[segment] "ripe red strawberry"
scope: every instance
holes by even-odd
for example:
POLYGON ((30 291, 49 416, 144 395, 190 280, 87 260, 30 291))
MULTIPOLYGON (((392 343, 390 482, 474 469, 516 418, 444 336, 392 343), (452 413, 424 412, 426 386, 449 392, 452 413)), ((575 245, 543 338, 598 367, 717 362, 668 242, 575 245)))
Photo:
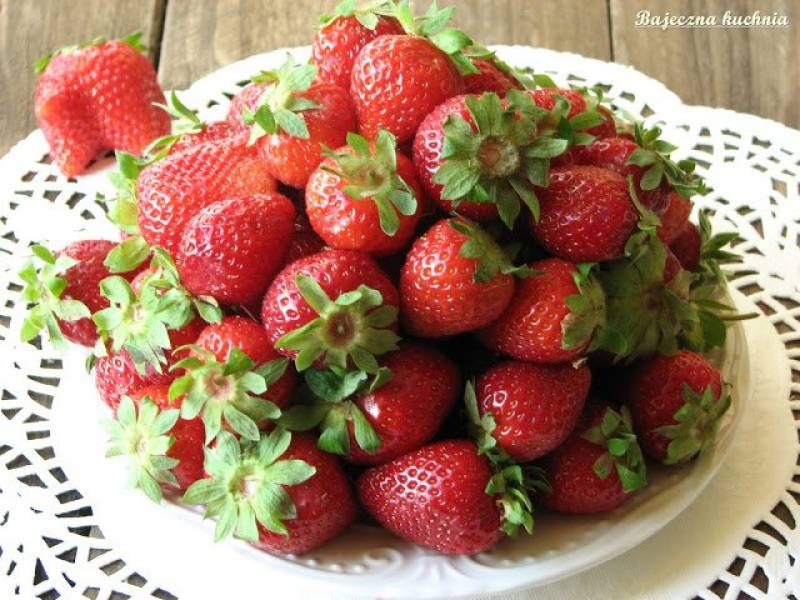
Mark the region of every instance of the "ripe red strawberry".
POLYGON ((566 365, 546 366, 514 361, 498 364, 480 376, 474 390, 469 386, 467 394, 469 403, 475 401, 477 412, 474 421, 503 450, 518 462, 529 462, 550 452, 564 442, 574 428, 582 411, 588 393, 592 375, 585 365, 577 367, 566 365))
POLYGON ((344 145, 347 133, 356 129, 356 118, 352 102, 345 88, 334 85, 318 83, 312 84, 316 71, 314 65, 296 65, 291 57, 276 71, 263 73, 257 77, 259 82, 268 83, 259 99, 255 111, 245 110, 244 115, 245 122, 253 125, 250 140, 257 140, 257 148, 267 170, 276 179, 289 186, 301 189, 305 186, 310 175, 323 159, 324 147, 334 148, 344 145))
POLYGON ((378 256, 392 254, 405 247, 413 235, 423 209, 423 193, 417 181, 414 168, 410 160, 396 150, 394 137, 386 131, 380 131, 373 145, 357 134, 348 134, 348 146, 341 148, 323 161, 312 174, 307 184, 305 196, 306 212, 313 228, 329 247, 357 250, 378 256))
POLYGON ((543 498, 546 507, 564 513, 586 514, 610 511, 622 504, 638 489, 646 485, 645 475, 646 469, 642 454, 630 424, 630 417, 625 408, 620 414, 601 402, 589 406, 568 440, 544 459, 544 467, 551 490, 543 498))
POLYGON ((219 200, 238 195, 248 195, 275 191, 276 183, 269 174, 260 166, 252 148, 245 146, 241 138, 230 138, 224 141, 197 145, 163 159, 144 169, 139 176, 137 186, 138 194, 138 224, 142 235, 149 245, 162 247, 171 255, 177 255, 184 229, 193 216, 205 207, 219 200))
POLYGON ((177 377, 179 373, 171 373, 167 371, 159 373, 149 366, 145 370, 144 374, 139 372, 128 352, 124 349, 118 352, 112 352, 105 356, 98 357, 94 362, 95 382, 99 394, 108 406, 115 410, 123 396, 135 394, 138 390, 155 385, 167 385, 177 377))
POLYGON ((248 113, 255 113, 258 108, 261 98, 269 84, 265 82, 257 81, 252 81, 243 87, 232 99, 225 120, 232 129, 237 133, 249 136, 251 125, 245 122, 244 115, 248 113))
POLYGON ((403 34, 403 29, 396 19, 380 14, 380 6, 375 9, 360 9, 347 6, 342 2, 336 8, 334 14, 321 16, 322 26, 312 41, 311 60, 317 67, 317 78, 319 82, 332 84, 349 89, 353 64, 357 55, 366 44, 382 35, 403 34))
POLYGON ((293 226, 294 232, 289 242, 289 245, 284 263, 286 265, 299 259, 320 252, 325 248, 325 244, 314 231, 303 211, 297 211, 293 226))
POLYGON ((677 192, 669 192, 667 199, 666 208, 660 216, 661 224, 657 231, 658 237, 667 245, 671 245, 684 229, 689 221, 689 217, 692 209, 692 204, 690 200, 683 197, 677 192))
POLYGON ((720 373, 703 356, 687 350, 683 350, 671 356, 657 355, 637 365, 626 383, 626 398, 641 445, 646 454, 659 461, 669 465, 685 462, 713 445, 720 420, 731 404, 730 396, 725 391, 720 373))
POLYGON ((396 348, 397 337, 392 330, 395 326, 399 302, 398 292, 391 281, 368 255, 353 251, 328 249, 289 264, 275 277, 264 298, 261 315, 269 340, 282 355, 295 358, 297 369, 301 371, 316 363, 333 364, 346 368, 351 358, 361 370, 374 373, 378 368, 374 356, 396 348))
POLYGON ((196 296, 208 295, 225 304, 250 304, 261 299, 273 277, 283 265, 292 234, 295 211, 290 199, 276 192, 239 197, 233 197, 210 204, 192 217, 184 229, 176 261, 184 286, 196 296))
POLYGON ((680 263, 683 268, 689 271, 696 271, 700 263, 702 247, 703 242, 701 233, 697 226, 692 223, 687 221, 680 233, 675 238, 670 245, 670 249, 680 263))
POLYGON ((152 65, 143 54, 139 35, 135 34, 121 40, 92 42, 88 45, 67 47, 37 61, 36 69, 41 75, 35 90, 34 107, 35 116, 49 145, 53 160, 65 176, 73 177, 82 173, 91 161, 111 149, 139 154, 155 139, 170 132, 170 120, 168 114, 153 104, 165 102, 152 65))
POLYGON ((604 314, 604 295, 599 283, 587 268, 558 258, 550 258, 535 262, 528 266, 534 273, 518 283, 516 290, 505 311, 499 318, 480 333, 481 338, 489 348, 517 359, 541 363, 559 363, 572 361, 584 354, 598 327, 602 325, 604 314))
POLYGON ((487 550, 503 538, 503 531, 514 532, 507 519, 510 511, 503 511, 505 506, 526 514, 526 528, 533 524, 530 515, 520 506, 526 504, 530 510, 529 500, 512 499, 515 493, 525 494, 523 490, 511 488, 512 483, 503 478, 503 472, 494 474, 489 461, 478 453, 478 449, 473 442, 465 440, 447 440, 432 443, 401 456, 388 463, 368 469, 357 480, 357 489, 362 505, 382 526, 406 540, 448 555, 469 555, 487 550))
POLYGON ((372 140, 382 128, 397 136, 398 144, 411 139, 424 117, 443 101, 461 91, 461 78, 455 65, 447 54, 423 37, 404 35, 384 35, 367 44, 357 56, 353 65, 350 91, 356 108, 360 133, 372 140))
POLYGON ((206 504, 205 517, 218 517, 214 539, 219 540, 233 534, 269 552, 285 554, 302 554, 322 545, 348 528, 355 520, 358 509, 353 491, 336 457, 317 449, 312 435, 290 434, 279 427, 256 442, 240 442, 231 434, 223 431, 214 447, 207 450, 205 467, 209 477, 194 484, 182 498, 187 504, 206 504))
POLYGON ((474 66, 478 69, 479 73, 473 73, 465 75, 462 82, 464 93, 477 95, 487 92, 492 92, 501 97, 505 97, 506 93, 511 89, 523 89, 523 86, 513 77, 502 70, 491 61, 479 59, 473 61, 474 66))
POLYGON ((610 170, 588 166, 569 166, 551 169, 549 187, 537 189, 541 213, 539 221, 532 221, 533 232, 540 244, 558 257, 576 262, 592 262, 612 260, 621 257, 629 237, 636 230, 639 214, 629 195, 627 182, 622 176, 610 170))
POLYGON ((194 131, 180 135, 171 145, 169 149, 169 154, 178 154, 199 145, 211 142, 223 142, 245 134, 236 131, 232 125, 225 121, 217 121, 219 122, 203 123, 198 131, 194 131))
MULTIPOLYGON (((97 330, 89 315, 108 307, 108 299, 100 294, 99 282, 111 274, 103 261, 116 244, 105 240, 82 240, 70 244, 54 255, 42 246, 33 246, 32 251, 42 264, 38 267, 33 260, 26 263, 20 271, 20 278, 27 284, 22 293, 23 300, 32 304, 30 314, 23 324, 21 335, 22 341, 30 341, 43 329, 47 330, 51 342, 58 347, 64 347, 64 338, 80 345, 91 346, 97 341, 97 330)), ((136 275, 135 271, 123 274, 129 281, 136 275)))
POLYGON ((499 317, 506 308, 514 292, 514 278, 510 274, 513 270, 507 257, 494 240, 477 226, 464 220, 445 219, 437 223, 415 241, 408 253, 401 272, 399 284, 404 329, 414 335, 422 337, 440 337, 470 331, 487 325, 499 317))

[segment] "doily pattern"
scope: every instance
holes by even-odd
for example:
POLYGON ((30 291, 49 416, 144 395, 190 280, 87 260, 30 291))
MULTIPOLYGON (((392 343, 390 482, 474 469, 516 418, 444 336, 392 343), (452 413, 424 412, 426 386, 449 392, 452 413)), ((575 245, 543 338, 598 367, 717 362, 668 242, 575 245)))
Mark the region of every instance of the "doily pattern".
MULTIPOLYGON (((63 470, 51 440, 52 407, 66 362, 47 345, 36 347, 17 343, 23 313, 18 298, 21 288, 16 273, 30 243, 45 239, 56 248, 77 237, 111 237, 115 231, 106 221, 101 195, 111 192, 102 173, 67 181, 47 159, 47 149, 40 132, 34 132, 0 161, 0 179, 5 189, 0 201, 0 370, 2 374, 0 407, 0 590, 26 598, 54 598, 81 595, 92 598, 176 598, 126 561, 124 550, 107 542, 92 507, 63 470)), ((792 372, 791 396, 786 399, 796 417, 800 412, 800 133, 764 119, 720 109, 685 106, 663 85, 630 68, 563 53, 524 47, 497 47, 502 57, 512 64, 544 71, 560 82, 601 87, 616 106, 649 125, 661 123, 666 137, 680 148, 676 156, 693 158, 712 191, 696 205, 711 212, 717 230, 737 230, 742 238, 736 248, 745 261, 732 267, 732 285, 751 299, 773 324, 783 342, 792 372)), ((697 594, 701 599, 788 596, 800 588, 800 538, 794 530, 800 519, 800 467, 771 511, 756 524, 726 571, 697 594)), ((252 57, 219 70, 197 82, 180 97, 207 118, 222 118, 230 99, 252 74, 282 61, 285 50, 252 57)), ((394 560, 388 548, 385 556, 369 557, 377 564, 394 560)), ((360 568, 357 563, 338 565, 343 571, 360 568)), ((307 49, 294 51, 300 60, 307 58, 307 49)))

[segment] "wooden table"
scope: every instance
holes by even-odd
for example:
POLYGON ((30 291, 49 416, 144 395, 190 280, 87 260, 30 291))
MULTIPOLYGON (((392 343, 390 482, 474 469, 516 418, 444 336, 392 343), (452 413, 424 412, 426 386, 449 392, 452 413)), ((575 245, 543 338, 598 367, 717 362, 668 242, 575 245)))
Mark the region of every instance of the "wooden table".
MULTIPOLYGON (((529 44, 630 64, 665 83, 688 103, 721 106, 754 113, 800 128, 800 105, 795 98, 796 83, 800 77, 800 29, 793 23, 800 14, 800 4, 794 0, 772 0, 768 3, 751 0, 440 0, 440 4, 456 4, 456 23, 482 42, 529 44), (634 27, 637 13, 645 8, 653 14, 722 14, 729 9, 735 14, 748 14, 758 9, 767 14, 774 12, 787 15, 792 25, 783 29, 643 29, 634 27)), ((0 0, 0 47, 2 51, 0 98, 3 114, 0 123, 0 154, 35 127, 31 101, 35 80, 31 67, 35 59, 52 49, 103 35, 114 38, 141 29, 164 88, 181 88, 210 71, 248 55, 273 48, 310 43, 316 23, 316 15, 335 4, 329 0, 0 0)))

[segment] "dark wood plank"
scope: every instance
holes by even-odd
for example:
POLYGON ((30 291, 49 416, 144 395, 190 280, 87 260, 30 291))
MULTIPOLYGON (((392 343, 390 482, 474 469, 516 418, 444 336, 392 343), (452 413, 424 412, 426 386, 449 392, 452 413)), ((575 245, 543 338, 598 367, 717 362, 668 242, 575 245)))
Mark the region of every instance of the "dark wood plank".
POLYGON ((800 77, 800 64, 797 59, 800 46, 800 28, 796 25, 800 14, 800 4, 794 0, 774 0, 767 5, 756 0, 674 0, 668 3, 643 3, 639 0, 610 0, 610 7, 614 57, 616 61, 632 65, 663 82, 687 103, 726 107, 771 118, 795 127, 800 126, 800 106, 795 97, 796 83, 800 77), (775 12, 789 16, 790 28, 708 28, 704 29, 672 28, 665 30, 635 28, 636 14, 646 6, 653 15, 662 15, 667 8, 672 15, 716 15, 719 21, 728 9, 735 15, 748 15, 759 9, 764 14, 770 15, 775 12))
MULTIPOLYGON (((331 0, 197 0, 190 2, 182 0, 168 2, 160 66, 160 76, 165 86, 179 88, 186 86, 199 77, 221 66, 252 54, 281 47, 309 44, 316 27, 318 14, 332 6, 331 0)), ((455 22, 476 39, 486 43, 528 44, 575 52, 604 59, 611 59, 606 0, 519 0, 442 0, 439 5, 452 4, 457 7, 455 22)), ((429 2, 417 2, 420 9, 425 8, 429 2)))
POLYGON ((0 155, 35 128, 32 106, 32 99, 36 78, 32 70, 35 60, 53 49, 103 36, 113 38, 122 36, 140 29, 153 59, 157 54, 163 20, 164 0, 81 0, 80 5, 62 0, 0 0, 0 74, 0 104, 4 113, 0 123, 0 155))

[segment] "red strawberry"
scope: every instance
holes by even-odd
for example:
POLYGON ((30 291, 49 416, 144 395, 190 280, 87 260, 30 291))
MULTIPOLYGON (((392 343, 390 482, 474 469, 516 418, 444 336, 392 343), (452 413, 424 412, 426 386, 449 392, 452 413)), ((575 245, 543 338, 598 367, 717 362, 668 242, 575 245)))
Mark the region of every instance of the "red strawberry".
POLYGON ((506 311, 494 322, 481 332, 481 338, 489 348, 517 359, 541 363, 557 363, 574 361, 585 352, 596 330, 603 323, 604 309, 603 291, 596 279, 584 268, 558 258, 550 258, 531 263, 533 274, 520 281, 506 311))
POLYGON ((355 251, 329 249, 288 264, 274 279, 264 298, 261 316, 269 340, 282 355, 295 358, 297 368, 302 371, 316 363, 331 364, 347 367, 349 357, 364 371, 373 372, 378 368, 373 354, 381 354, 395 348, 398 337, 391 331, 395 324, 399 302, 398 293, 394 285, 369 256, 355 251))
MULTIPOLYGON (((104 260, 115 244, 105 240, 83 240, 70 244, 54 255, 42 246, 35 246, 31 249, 42 264, 37 267, 33 260, 25 264, 18 275, 27 284, 22 294, 23 299, 33 305, 29 316, 23 325, 21 336, 23 341, 30 341, 43 329, 47 330, 52 343, 63 347, 65 338, 77 344, 92 346, 97 340, 97 330, 89 315, 108 307, 110 302, 100 293, 99 282, 110 275, 104 260)), ((123 275, 129 280, 136 275, 135 271, 123 275)))
POLYGON ((407 245, 413 235, 422 211, 423 194, 417 181, 413 165, 408 159, 396 150, 393 135, 381 130, 372 146, 358 134, 348 134, 348 146, 342 148, 324 160, 312 174, 306 187, 305 199, 307 215, 315 231, 330 247, 358 250, 375 255, 393 254, 407 245))
POLYGON ((294 225, 294 232, 290 240, 284 265, 286 265, 299 259, 320 252, 325 248, 325 244, 313 230, 307 218, 303 212, 298 211, 295 218, 294 225))
POLYGON ((225 120, 236 133, 248 135, 252 126, 244 121, 244 115, 248 113, 255 113, 260 103, 261 98, 269 84, 261 81, 252 81, 242 88, 232 99, 225 120))
POLYGON ((411 139, 424 117, 443 101, 461 91, 461 80, 458 70, 448 55, 423 37, 403 35, 384 35, 367 44, 357 56, 353 65, 350 91, 356 108, 360 133, 372 140, 382 128, 397 136, 398 144, 411 139))
POLYGON ((381 15, 371 9, 345 8, 342 2, 336 9, 334 14, 321 16, 322 26, 312 41, 311 60, 317 67, 317 78, 319 82, 332 84, 349 89, 353 64, 360 50, 368 43, 381 35, 396 34, 404 34, 403 29, 395 18, 381 15))
POLYGON ((569 103, 570 110, 566 117, 570 119, 580 113, 593 108, 598 111, 603 119, 603 122, 590 128, 586 129, 585 133, 602 138, 616 136, 616 128, 613 117, 608 109, 593 102, 588 102, 585 96, 577 90, 561 88, 542 88, 527 92, 533 99, 537 106, 546 110, 551 111, 555 107, 557 98, 561 97, 569 103))
POLYGON ((94 363, 95 383, 99 394, 110 407, 115 410, 123 396, 135 394, 138 390, 155 385, 167 385, 179 375, 166 371, 160 373, 148 366, 143 374, 138 371, 132 359, 125 349, 119 352, 112 352, 105 356, 98 357, 94 363))
POLYGON ((689 217, 692 209, 692 204, 690 200, 673 191, 669 193, 665 210, 660 216, 661 224, 657 231, 658 236, 666 245, 670 245, 681 233, 689 221, 689 217))
POLYGON ((468 74, 463 77, 463 83, 464 93, 478 95, 485 92, 491 92, 495 93, 503 98, 510 89, 523 89, 523 87, 517 80, 507 73, 502 70, 492 62, 488 60, 474 60, 473 63, 479 72, 468 74))
MULTIPOLYGON (((406 540, 448 555, 473 554, 487 550, 503 538, 503 531, 513 531, 504 517, 503 505, 510 500, 511 494, 525 491, 503 487, 511 483, 502 479, 502 472, 495 476, 488 460, 479 454, 475 443, 465 440, 447 440, 435 442, 401 456, 388 463, 366 470, 357 481, 358 494, 363 506, 382 526, 406 540), (501 490, 512 493, 495 497, 501 490)), ((533 524, 528 514, 526 526, 533 524)))
POLYGON ((205 467, 210 477, 191 486, 182 499, 189 504, 206 504, 205 516, 218 516, 215 539, 219 540, 233 534, 269 552, 285 554, 303 554, 325 543, 347 529, 355 520, 358 510, 354 494, 344 473, 335 457, 316 448, 314 437, 307 435, 292 435, 279 427, 256 442, 240 442, 231 434, 223 432, 214 447, 207 451, 205 467))
POLYGON ((675 238, 670 245, 670 249, 680 263, 683 268, 689 271, 696 271, 700 263, 702 247, 703 242, 701 233, 697 226, 692 223, 687 221, 680 233, 675 238))
POLYGON ((475 225, 464 220, 446 219, 437 223, 415 241, 408 253, 401 272, 399 284, 404 328, 411 334, 422 337, 437 337, 458 334, 488 325, 502 314, 514 293, 514 283, 509 262, 503 251, 488 235, 475 225))
POLYGON ((277 71, 262 73, 257 80, 268 83, 259 99, 256 110, 244 112, 245 121, 253 126, 250 140, 257 140, 258 151, 268 172, 284 184, 298 188, 304 188, 310 175, 322 160, 324 147, 335 148, 343 145, 348 132, 356 130, 356 120, 353 105, 345 88, 328 84, 311 84, 317 69, 312 65, 296 65, 291 57, 277 71))
POLYGON ((544 459, 544 468, 552 490, 544 496, 544 503, 548 508, 564 513, 588 514, 610 511, 625 502, 634 491, 646 485, 644 460, 635 435, 631 429, 630 418, 625 409, 621 414, 604 404, 598 403, 589 406, 568 440, 544 459))
POLYGON ((244 134, 236 131, 232 125, 225 121, 220 121, 204 124, 202 124, 202 129, 181 135, 170 147, 169 154, 179 154, 193 147, 210 142, 223 142, 244 134))
POLYGON ((241 138, 231 138, 224 141, 197 145, 177 154, 171 155, 144 169, 138 177, 138 225, 145 240, 152 246, 160 246, 173 256, 177 254, 184 229, 193 216, 205 207, 219 200, 238 195, 247 195, 275 191, 275 182, 258 163, 252 149, 245 146, 241 138))
POLYGON ((549 187, 537 189, 541 213, 539 221, 532 221, 534 235, 544 248, 561 258, 577 262, 592 262, 612 260, 622 256, 628 239, 636 229, 639 218, 639 214, 629 195, 627 182, 622 176, 610 170, 587 166, 571 166, 551 169, 549 187))
POLYGON ((234 197, 211 204, 197 213, 185 227, 176 261, 184 285, 192 294, 212 296, 224 304, 250 304, 261 299, 273 277, 283 265, 293 230, 295 211, 290 200, 277 192, 240 197, 234 197))
POLYGON ((37 121, 50 147, 53 160, 66 177, 73 177, 82 173, 91 161, 112 148, 139 155, 153 140, 170 132, 170 117, 153 103, 164 103, 164 97, 152 65, 143 54, 138 33, 123 39, 107 42, 103 40, 87 45, 64 48, 37 61, 36 69, 41 75, 35 91, 34 110, 37 121))
POLYGON ((564 442, 574 428, 582 411, 590 387, 591 374, 587 366, 574 367, 570 365, 545 366, 513 361, 499 364, 483 374, 478 380, 474 392, 468 391, 477 405, 476 422, 495 440, 497 445, 514 459, 520 462, 529 462, 548 453, 564 442), (487 423, 487 414, 492 416, 487 423))
POLYGON ((721 417, 729 407, 732 399, 724 392, 721 374, 703 356, 687 350, 683 350, 671 356, 656 355, 636 366, 626 384, 626 399, 643 449, 651 457, 666 464, 676 464, 688 461, 696 455, 713 445, 721 417))
POLYGON ((603 106, 598 105, 596 109, 604 119, 603 123, 595 126, 587 130, 590 135, 594 135, 600 138, 612 138, 617 136, 617 130, 615 121, 613 115, 610 110, 603 106))

